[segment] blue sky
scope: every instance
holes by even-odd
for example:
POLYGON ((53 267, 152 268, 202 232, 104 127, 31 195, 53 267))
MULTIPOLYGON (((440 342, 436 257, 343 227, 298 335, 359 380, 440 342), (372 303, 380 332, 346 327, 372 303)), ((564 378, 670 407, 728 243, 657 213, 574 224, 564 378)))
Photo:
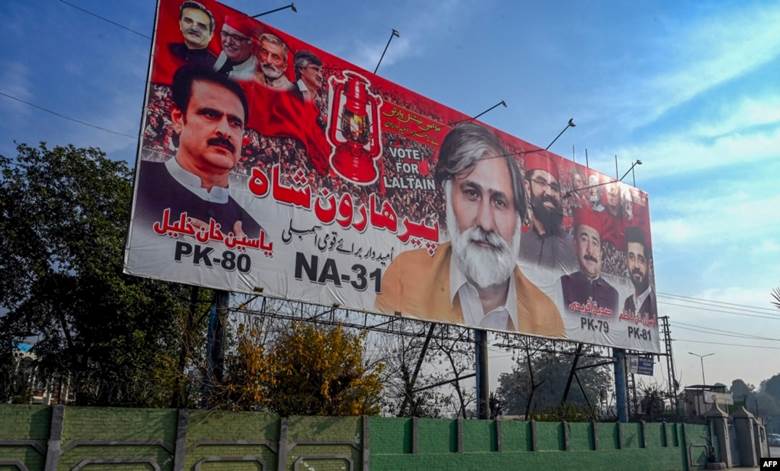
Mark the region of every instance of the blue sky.
MULTIPOLYGON (((644 162, 636 171, 637 185, 650 194, 657 289, 662 292, 770 309, 769 291, 780 284, 780 114, 780 2, 529 2, 467 1, 319 2, 300 0, 297 14, 286 11, 265 17, 266 22, 323 49, 372 70, 393 27, 402 33, 389 48, 379 75, 468 114, 475 114, 502 99, 510 105, 487 114, 483 121, 543 147, 561 130, 570 116, 577 122, 552 148, 570 159, 573 145, 580 162, 587 146, 591 166, 612 175, 617 154, 621 173, 637 158, 644 162)), ((53 0, 6 0, 0 9, 5 16, 0 57, 0 91, 85 121, 135 137, 138 132, 150 41, 53 0)), ((14 141, 101 146, 113 158, 135 162, 136 140, 67 122, 0 95, 0 154, 14 155, 14 141)), ((675 361, 683 384, 700 383, 699 361, 687 352, 717 353, 707 361, 707 381, 729 382, 738 376, 753 384, 780 372, 779 351, 679 341, 675 342, 675 361)), ((679 307, 671 298, 661 297, 660 312, 672 317, 673 338, 780 348, 780 342, 714 336, 684 329, 688 324, 780 339, 780 319, 764 319, 679 307)), ((68 0, 150 36, 154 14, 153 1, 68 0)), ((231 0, 225 3, 246 13, 256 13, 284 3, 231 0)))

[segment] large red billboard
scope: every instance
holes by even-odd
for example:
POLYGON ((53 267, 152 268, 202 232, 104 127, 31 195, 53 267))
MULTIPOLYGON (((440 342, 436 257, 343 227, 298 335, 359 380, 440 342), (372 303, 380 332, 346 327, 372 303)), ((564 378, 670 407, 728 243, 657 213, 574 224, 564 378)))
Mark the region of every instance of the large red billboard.
POLYGON ((225 290, 255 293, 434 321, 657 352, 659 348, 648 205, 646 193, 489 126, 384 79, 214 1, 160 0, 139 154, 132 217, 125 258, 126 273, 225 290))

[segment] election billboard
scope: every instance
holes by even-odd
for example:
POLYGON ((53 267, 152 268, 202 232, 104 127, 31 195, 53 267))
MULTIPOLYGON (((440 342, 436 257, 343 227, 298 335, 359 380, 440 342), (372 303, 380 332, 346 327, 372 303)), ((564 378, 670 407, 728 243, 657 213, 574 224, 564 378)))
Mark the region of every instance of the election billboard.
POLYGON ((659 351, 648 199, 647 193, 473 119, 214 1, 159 0, 124 269, 128 274, 237 292, 256 293, 383 314, 654 352, 659 351))

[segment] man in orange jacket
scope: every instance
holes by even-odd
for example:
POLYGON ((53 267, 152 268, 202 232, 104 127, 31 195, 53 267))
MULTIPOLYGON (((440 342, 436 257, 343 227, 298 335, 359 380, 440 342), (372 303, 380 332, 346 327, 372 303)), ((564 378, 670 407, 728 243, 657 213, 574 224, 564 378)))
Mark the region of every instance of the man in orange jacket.
POLYGON ((452 241, 439 246, 432 258, 424 248, 405 252, 396 257, 383 276, 381 290, 376 301, 376 308, 382 312, 407 314, 427 320, 456 323, 469 326, 557 337, 564 336, 562 319, 554 303, 524 276, 517 264, 525 199, 521 184, 521 176, 516 162, 493 133, 478 125, 467 123, 457 126, 445 137, 435 171, 435 181, 445 191, 447 211, 447 227, 452 241))

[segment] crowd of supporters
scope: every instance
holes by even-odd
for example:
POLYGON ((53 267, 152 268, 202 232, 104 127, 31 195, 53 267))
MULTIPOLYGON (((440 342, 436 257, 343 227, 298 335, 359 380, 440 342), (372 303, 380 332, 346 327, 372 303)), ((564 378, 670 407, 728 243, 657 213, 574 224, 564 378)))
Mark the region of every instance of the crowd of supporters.
MULTIPOLYGON (((434 149, 413 139, 384 131, 383 136, 383 157, 380 161, 380 176, 375 184, 364 186, 354 185, 342 179, 332 171, 327 176, 316 172, 310 164, 304 145, 294 138, 264 136, 252 129, 247 129, 242 142, 242 155, 234 171, 249 175, 253 166, 269 171, 274 164, 279 164, 283 183, 288 185, 293 183, 292 176, 302 173, 315 193, 325 189, 336 194, 351 193, 356 205, 369 205, 369 195, 375 193, 383 200, 389 200, 399 219, 407 217, 414 221, 432 225, 437 221, 444 230, 445 208, 443 195, 437 190, 396 187, 392 184, 410 177, 419 180, 432 180, 435 161, 434 149), (413 158, 406 152, 404 157, 392 158, 391 148, 410 150, 413 158), (416 171, 410 172, 398 165, 400 161, 416 164, 416 171)), ((150 160, 164 160, 176 154, 177 141, 171 122, 170 114, 173 104, 169 86, 151 85, 143 134, 144 158, 150 160)), ((576 191, 571 172, 567 172, 561 180, 562 209, 564 213, 563 230, 572 235, 574 210, 579 207, 588 206, 597 211, 603 211, 604 189, 600 187, 589 191, 576 191)), ((612 240, 602 240, 603 272, 622 277, 627 276, 627 264, 624 248, 616 246, 612 240)), ((646 201, 632 201, 631 195, 622 195, 618 227, 636 224, 639 206, 646 206, 646 201)), ((322 104, 322 127, 327 113, 322 104)), ((386 99, 402 101, 399 96, 386 99)), ((414 109, 423 115, 425 110, 414 109)))

